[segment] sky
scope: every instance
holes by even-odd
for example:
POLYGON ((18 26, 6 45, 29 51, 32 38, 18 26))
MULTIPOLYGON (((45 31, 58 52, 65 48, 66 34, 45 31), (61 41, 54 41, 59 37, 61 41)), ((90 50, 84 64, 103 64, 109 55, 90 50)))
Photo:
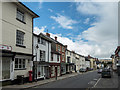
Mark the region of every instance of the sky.
POLYGON ((118 44, 118 19, 118 11, 117 2, 23 2, 23 4, 24 4, 41 17, 34 19, 34 34, 45 33, 48 31, 53 39, 56 35, 58 40, 58 41, 64 44, 64 45, 68 45, 68 49, 71 50, 75 51, 75 52, 85 56, 90 55, 97 58, 110 58, 111 54, 114 54, 114 52, 118 44))

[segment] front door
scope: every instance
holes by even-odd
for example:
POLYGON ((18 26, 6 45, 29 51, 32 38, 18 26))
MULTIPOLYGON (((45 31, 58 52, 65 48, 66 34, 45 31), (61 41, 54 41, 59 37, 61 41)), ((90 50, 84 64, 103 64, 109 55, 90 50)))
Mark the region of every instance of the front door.
POLYGON ((49 71, 49 67, 47 66, 45 66, 45 78, 50 78, 49 71))

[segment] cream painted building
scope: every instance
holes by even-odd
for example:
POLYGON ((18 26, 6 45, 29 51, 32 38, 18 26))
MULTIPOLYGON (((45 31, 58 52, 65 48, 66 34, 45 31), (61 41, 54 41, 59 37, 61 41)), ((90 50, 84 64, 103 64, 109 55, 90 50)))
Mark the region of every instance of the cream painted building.
POLYGON ((71 51, 67 49, 66 52, 66 73, 71 73, 74 69, 74 63, 72 61, 72 52, 71 51))
POLYGON ((33 11, 28 8, 23 4, 20 2, 0 2, 0 12, 2 12, 1 16, 0 17, 0 26, 2 26, 2 29, 0 29, 0 33, 2 34, 2 39, 0 39, 0 53, 2 53, 1 57, 3 58, 0 61, 0 68, 2 68, 2 76, 0 79, 0 81, 14 81, 16 80, 18 75, 23 75, 26 81, 28 81, 28 77, 29 75, 28 71, 32 70, 32 62, 33 54, 32 45, 33 23, 33 19, 39 16, 33 12, 33 11), (2 6, 2 10, 1 8, 2 6))
POLYGON ((97 69, 96 59, 92 57, 89 55, 88 54, 88 58, 90 61, 90 68, 93 69, 97 69))

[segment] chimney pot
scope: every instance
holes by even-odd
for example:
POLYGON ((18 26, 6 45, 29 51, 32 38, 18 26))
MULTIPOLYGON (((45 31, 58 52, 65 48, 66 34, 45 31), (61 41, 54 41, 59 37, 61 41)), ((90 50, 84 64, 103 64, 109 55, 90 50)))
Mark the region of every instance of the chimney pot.
POLYGON ((50 37, 50 34, 48 33, 46 33, 46 36, 50 37))
POLYGON ((57 37, 55 35, 55 39, 57 42, 57 37))

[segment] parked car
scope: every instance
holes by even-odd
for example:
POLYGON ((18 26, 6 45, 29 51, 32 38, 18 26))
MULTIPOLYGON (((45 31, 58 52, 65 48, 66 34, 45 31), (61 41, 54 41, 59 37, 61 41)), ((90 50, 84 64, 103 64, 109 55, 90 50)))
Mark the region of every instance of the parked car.
POLYGON ((103 69, 101 74, 102 78, 106 77, 110 77, 111 79, 111 73, 110 69, 103 69))
POLYGON ((98 73, 102 73, 102 69, 98 69, 98 73))
POLYGON ((78 71, 82 72, 86 72, 87 70, 83 68, 82 68, 78 71))

